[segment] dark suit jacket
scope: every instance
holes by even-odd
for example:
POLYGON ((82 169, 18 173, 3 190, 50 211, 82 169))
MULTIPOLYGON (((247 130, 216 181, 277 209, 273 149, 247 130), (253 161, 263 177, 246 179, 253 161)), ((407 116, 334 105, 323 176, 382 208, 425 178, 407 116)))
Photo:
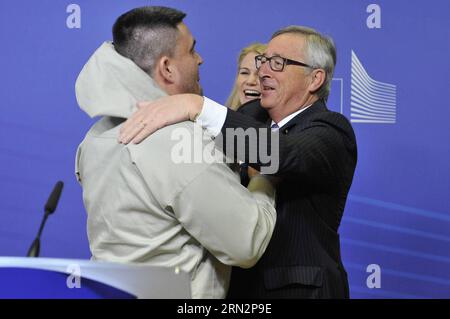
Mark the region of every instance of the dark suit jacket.
MULTIPOLYGON (((329 111, 323 101, 319 100, 279 129, 279 171, 275 175, 280 176, 281 180, 277 185, 277 221, 271 241, 263 256, 255 266, 249 269, 233 268, 228 298, 349 298, 349 292, 347 275, 341 260, 339 235, 338 230, 353 177, 357 159, 356 139, 349 121, 341 114, 329 111)), ((269 119, 267 114, 257 101, 245 105, 240 112, 248 116, 229 111, 223 127, 222 134, 228 128, 268 127, 263 122, 269 119)), ((247 153, 251 149, 257 147, 254 143, 246 143, 247 153)), ((270 150, 270 138, 267 143, 270 150)))

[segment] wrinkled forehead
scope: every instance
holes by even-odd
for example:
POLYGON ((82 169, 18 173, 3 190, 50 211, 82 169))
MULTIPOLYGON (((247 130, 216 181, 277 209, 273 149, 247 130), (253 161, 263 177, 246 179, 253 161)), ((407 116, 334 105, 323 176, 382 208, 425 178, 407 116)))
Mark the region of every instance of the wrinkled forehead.
POLYGON ((268 56, 272 56, 277 55, 288 58, 295 59, 303 59, 304 55, 305 37, 300 34, 290 33, 286 33, 278 36, 270 40, 264 55, 268 56))

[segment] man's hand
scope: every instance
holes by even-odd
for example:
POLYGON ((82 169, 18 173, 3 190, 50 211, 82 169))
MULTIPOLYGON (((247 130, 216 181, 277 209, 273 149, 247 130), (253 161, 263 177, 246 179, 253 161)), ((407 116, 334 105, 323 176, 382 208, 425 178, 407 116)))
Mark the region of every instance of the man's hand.
POLYGON ((120 131, 119 142, 125 144, 132 143, 137 144, 156 131, 166 126, 188 120, 194 120, 201 111, 203 103, 203 97, 195 94, 181 94, 177 95, 167 96, 151 102, 142 102, 138 103, 138 109, 123 125, 120 131))
POLYGON ((257 174, 251 178, 247 188, 250 192, 254 193, 255 192, 260 192, 264 193, 268 196, 274 200, 275 199, 275 195, 276 193, 275 188, 271 181, 271 180, 268 176, 257 174))
POLYGON ((272 186, 276 188, 281 181, 281 179, 280 177, 276 177, 272 175, 261 175, 261 173, 257 170, 253 168, 250 166, 248 166, 247 171, 248 176, 250 180, 250 181, 254 178, 259 176, 263 176, 270 182, 272 186))
POLYGON ((255 176, 260 175, 260 172, 259 171, 255 169, 250 166, 248 166, 247 171, 247 173, 250 179, 254 177, 255 176))

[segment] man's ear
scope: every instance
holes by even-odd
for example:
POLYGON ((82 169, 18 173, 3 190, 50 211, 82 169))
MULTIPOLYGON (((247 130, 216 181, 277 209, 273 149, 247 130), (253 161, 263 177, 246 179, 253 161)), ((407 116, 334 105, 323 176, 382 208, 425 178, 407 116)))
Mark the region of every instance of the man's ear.
POLYGON ((321 85, 322 86, 326 79, 326 74, 325 70, 321 69, 316 69, 312 71, 311 76, 311 82, 309 86, 309 91, 311 92, 315 92, 320 89, 321 85))
POLYGON ((175 73, 174 66, 171 62, 170 58, 166 56, 162 56, 159 60, 157 64, 157 69, 155 70, 158 74, 161 79, 166 83, 173 83, 175 80, 175 73))

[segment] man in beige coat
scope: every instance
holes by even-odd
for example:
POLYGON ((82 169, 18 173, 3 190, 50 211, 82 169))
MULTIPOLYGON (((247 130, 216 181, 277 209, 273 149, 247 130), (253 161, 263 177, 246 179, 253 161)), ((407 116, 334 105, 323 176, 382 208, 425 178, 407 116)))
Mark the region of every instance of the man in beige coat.
POLYGON ((274 190, 264 177, 258 176, 251 181, 248 189, 241 186, 238 178, 224 162, 208 133, 192 122, 185 122, 163 128, 139 145, 124 145, 117 142, 121 124, 135 109, 136 101, 153 100, 166 94, 189 93, 201 93, 197 69, 203 60, 194 50, 195 41, 183 21, 185 14, 173 9, 158 7, 145 7, 132 10, 119 17, 113 28, 114 43, 105 42, 92 56, 81 71, 76 83, 77 100, 82 110, 92 117, 101 116, 100 120, 92 127, 78 148, 76 160, 76 173, 83 189, 83 199, 88 215, 88 236, 93 259, 117 262, 137 262, 156 266, 177 267, 190 274, 192 298, 224 298, 227 292, 231 266, 250 267, 256 263, 267 247, 275 224, 274 190), (193 150, 195 160, 180 160, 180 149, 189 155, 193 150), (182 143, 176 138, 189 135, 191 143, 182 143), (202 159, 197 159, 198 152, 193 145, 201 145, 202 159))

